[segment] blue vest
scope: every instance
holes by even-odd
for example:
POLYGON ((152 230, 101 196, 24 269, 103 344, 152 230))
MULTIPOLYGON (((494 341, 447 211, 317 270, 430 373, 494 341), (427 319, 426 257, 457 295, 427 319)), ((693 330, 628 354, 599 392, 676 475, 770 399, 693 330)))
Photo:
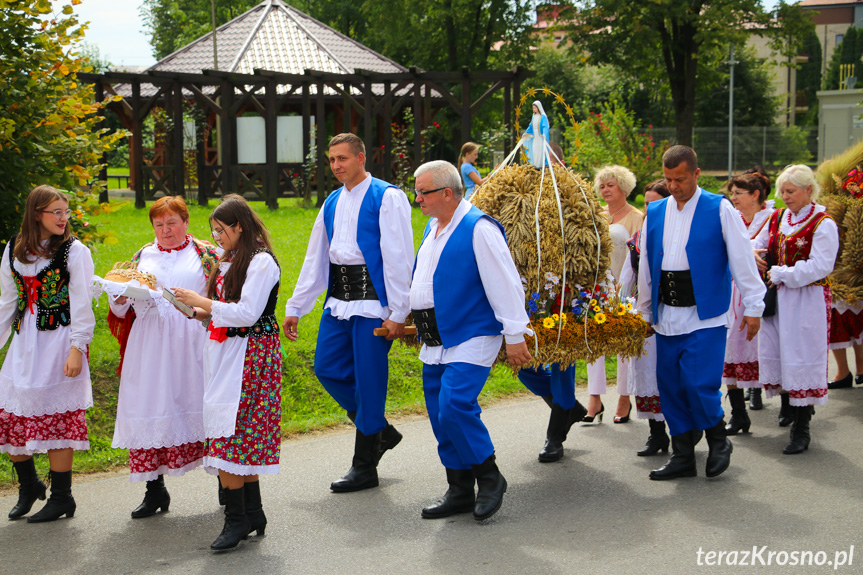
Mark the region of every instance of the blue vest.
MULTIPOLYGON (((702 190, 698 200, 685 249, 689 263, 698 317, 703 320, 718 316, 728 311, 731 299, 731 273, 729 267, 727 250, 722 234, 720 207, 725 197, 702 190)), ((666 204, 670 201, 675 201, 673 197, 651 202, 648 208, 648 218, 646 242, 648 261, 652 284, 651 289, 653 321, 658 324, 658 309, 661 266, 664 252, 663 241, 666 204)))
MULTIPOLYGON (((458 345, 474 337, 500 335, 503 329, 502 325, 496 318, 486 295, 479 272, 473 246, 474 227, 481 218, 486 218, 495 223, 505 238, 505 233, 502 225, 473 205, 470 210, 454 229, 441 254, 433 278, 434 308, 443 347, 448 348, 458 345)), ((423 237, 423 242, 431 229, 427 224, 423 237)))
MULTIPOLYGON (((381 251, 380 212, 383 197, 386 189, 394 186, 373 176, 360 208, 357 231, 357 242, 368 270, 371 280, 382 306, 387 306, 387 297, 383 271, 383 260, 381 251)), ((330 194, 326 199, 322 208, 324 222, 329 243, 332 244, 336 206, 344 186, 330 194)), ((331 296, 327 287, 327 297, 331 296)))

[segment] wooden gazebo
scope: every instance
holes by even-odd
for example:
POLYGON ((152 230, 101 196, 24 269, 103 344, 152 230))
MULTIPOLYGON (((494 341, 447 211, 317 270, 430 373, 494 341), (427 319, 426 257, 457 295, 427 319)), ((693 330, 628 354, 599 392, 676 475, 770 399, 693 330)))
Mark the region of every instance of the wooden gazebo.
MULTIPOLYGON (((219 68, 215 68, 212 32, 170 55, 143 73, 79 74, 79 78, 93 84, 97 99, 119 94, 123 100, 110 105, 132 134, 130 145, 130 186, 135 190, 137 207, 162 194, 186 194, 187 158, 184 149, 184 110, 195 109, 196 143, 195 163, 199 203, 206 204, 209 198, 232 192, 255 195, 275 209, 279 197, 298 196, 304 191, 294 188, 292 175, 304 171, 303 161, 279 162, 278 117, 288 114, 302 117, 302 159, 310 156, 313 116, 316 126, 317 198, 319 205, 332 187, 325 147, 332 132, 349 131, 362 135, 369 155, 366 166, 379 177, 388 178, 392 175, 392 123, 398 120, 406 107, 413 108, 413 134, 420 134, 441 108, 450 108, 461 120, 462 141, 471 139, 472 114, 496 92, 503 89, 505 124, 511 125, 510 110, 520 97, 520 83, 533 73, 518 67, 509 71, 474 72, 466 69, 454 72, 430 72, 403 67, 278 0, 267 0, 215 30, 219 68), (237 128, 238 117, 258 113, 264 120, 265 160, 259 163, 239 163, 237 128), (163 108, 170 119, 168 133, 158 135, 168 153, 158 156, 155 162, 144 163, 142 125, 155 107, 163 108)), ((422 162, 422 144, 418 136, 413 143, 413 165, 422 162)))

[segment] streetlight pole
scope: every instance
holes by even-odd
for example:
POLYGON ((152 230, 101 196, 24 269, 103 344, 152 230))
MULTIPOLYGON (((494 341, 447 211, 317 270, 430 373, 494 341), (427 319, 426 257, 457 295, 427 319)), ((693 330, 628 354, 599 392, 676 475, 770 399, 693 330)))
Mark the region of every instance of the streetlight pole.
POLYGON ((728 177, 730 180, 733 176, 733 136, 734 114, 734 70, 735 64, 739 62, 734 59, 734 46, 732 42, 730 45, 730 57, 726 64, 730 65, 729 100, 729 114, 728 137, 728 177))

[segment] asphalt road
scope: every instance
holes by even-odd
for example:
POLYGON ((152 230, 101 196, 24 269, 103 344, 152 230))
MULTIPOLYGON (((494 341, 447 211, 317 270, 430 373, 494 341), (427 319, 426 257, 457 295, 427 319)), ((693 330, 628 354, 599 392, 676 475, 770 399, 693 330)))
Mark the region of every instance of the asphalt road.
MULTIPOLYGON (((495 441, 499 466, 510 484, 501 511, 490 520, 479 524, 468 514, 441 520, 421 520, 420 509, 440 496, 447 486, 427 419, 399 423, 405 440, 380 463, 381 487, 353 494, 332 494, 327 487, 348 468, 354 438, 350 430, 284 442, 280 474, 262 479, 263 502, 269 521, 266 538, 251 538, 232 551, 214 554, 207 548, 221 530, 222 515, 216 500, 216 480, 201 470, 166 480, 173 499, 170 512, 141 520, 131 520, 128 513, 142 500, 143 484, 130 484, 125 475, 74 484, 73 492, 79 508, 74 518, 47 524, 0 521, 0 563, 3 573, 292 573, 304 574, 363 573, 506 574, 513 573, 666 574, 719 573, 863 573, 863 424, 863 388, 831 392, 828 406, 819 407, 812 423, 813 443, 801 456, 781 455, 789 432, 777 426, 778 398, 765 402, 765 410, 753 413, 752 433, 732 439, 735 447, 730 470, 714 480, 703 477, 707 445, 698 444, 699 477, 666 482, 648 481, 647 472, 665 462, 665 456, 646 458, 634 456, 648 435, 644 420, 614 426, 609 419, 600 424, 574 426, 562 462, 541 465, 536 458, 543 441, 549 408, 539 400, 518 401, 486 410, 483 416, 495 441), (709 565, 718 558, 708 552, 725 552, 722 565, 709 565), (811 558, 799 552, 811 552, 812 565, 791 565, 811 558)), ((14 504, 13 496, 0 499, 3 514, 14 504)), ((616 399, 613 388, 605 400, 612 407, 616 399)))

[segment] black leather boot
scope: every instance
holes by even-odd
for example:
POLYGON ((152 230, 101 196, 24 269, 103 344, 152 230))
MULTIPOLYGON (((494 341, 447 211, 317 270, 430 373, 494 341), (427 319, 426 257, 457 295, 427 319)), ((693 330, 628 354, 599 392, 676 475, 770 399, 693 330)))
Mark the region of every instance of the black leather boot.
POLYGON ((45 500, 47 487, 38 477, 33 458, 18 462, 13 462, 13 466, 16 472, 19 484, 19 495, 17 503, 8 514, 9 520, 14 520, 28 514, 36 500, 45 500))
POLYGON ((810 406, 796 406, 792 408, 795 412, 795 419, 790 431, 790 441, 787 446, 783 449, 783 454, 798 454, 808 449, 811 437, 810 434, 810 424, 812 412, 810 406))
POLYGON ((225 506, 225 501, 224 488, 221 483, 221 479, 217 475, 216 477, 218 485, 218 501, 220 506, 225 506))
MULTIPOLYGON (((386 451, 394 448, 401 442, 403 435, 392 425, 387 420, 386 426, 381 433, 380 451, 377 458, 379 462, 386 451)), ((356 416, 356 412, 347 412, 347 415, 352 422, 355 423, 356 416)))
POLYGON ((748 433, 751 425, 751 421, 746 409, 746 402, 744 398, 744 390, 739 389, 728 389, 728 395, 732 410, 729 422, 725 429, 727 435, 735 435, 741 432, 748 433))
POLYGON ((481 521, 492 516, 501 508, 503 496, 507 488, 507 483, 495 463, 495 455, 493 454, 481 464, 472 466, 477 485, 477 492, 474 510, 474 519, 481 521))
POLYGON ((539 461, 544 463, 557 461, 561 459, 564 451, 563 447, 563 443, 566 439, 573 424, 581 420, 587 413, 587 409, 576 400, 575 405, 569 409, 565 409, 554 403, 550 403, 551 411, 547 432, 547 436, 545 444, 539 455, 539 461))
POLYGON ((650 434, 644 448, 636 453, 639 456, 651 456, 656 454, 661 451, 667 453, 670 445, 670 439, 665 430, 665 422, 654 419, 648 419, 650 434))
POLYGON ((762 390, 761 388, 752 388, 749 400, 749 409, 755 411, 763 409, 762 390))
POLYGON ((244 483, 245 513, 250 525, 249 533, 256 532, 256 536, 264 536, 267 523, 266 517, 262 508, 260 485, 259 481, 249 482, 244 483))
POLYGON ((52 521, 56 520, 65 515, 69 518, 73 517, 76 510, 76 504, 71 492, 71 480, 72 474, 71 470, 66 472, 58 472, 51 470, 49 473, 49 480, 51 487, 51 494, 45 506, 38 512, 27 519, 28 523, 38 523, 52 521))
POLYGON ((781 405, 778 417, 779 417, 779 427, 786 427, 792 424, 795 418, 793 409, 790 404, 790 399, 787 393, 780 394, 781 405))
POLYGON ((352 462, 352 466, 346 475, 331 484, 331 490, 338 493, 358 491, 379 486, 379 482, 376 468, 380 452, 381 432, 367 436, 356 429, 355 450, 352 462))
POLYGON ((130 513, 133 519, 149 517, 155 514, 160 509, 164 512, 168 512, 171 499, 169 494, 165 486, 163 476, 160 474, 156 480, 151 480, 146 482, 146 490, 143 502, 137 508, 130 513))
MULTIPOLYGON (((733 450, 733 446, 731 442, 727 437, 727 430, 724 420, 720 419, 719 423, 713 427, 704 431, 704 433, 709 449, 706 466, 706 476, 709 478, 718 476, 722 473, 729 467, 731 454, 733 450)), ((741 391, 740 398, 742 401, 742 390, 737 391, 741 391)))
POLYGON ((473 469, 463 470, 457 470, 446 468, 446 474, 449 488, 441 499, 430 506, 423 508, 421 514, 424 519, 436 519, 448 517, 452 515, 474 511, 475 501, 474 485, 475 481, 473 469))
POLYGON ((694 448, 698 440, 700 440, 700 430, 694 430, 679 435, 671 437, 672 455, 666 464, 661 468, 650 472, 649 478, 653 480, 669 480, 684 477, 693 477, 697 476, 694 448))
POLYGON ((225 518, 222 531, 218 538, 210 545, 211 549, 218 550, 223 550, 232 548, 237 546, 241 540, 246 539, 250 531, 250 524, 245 512, 245 488, 233 489, 224 488, 225 502, 225 518))

